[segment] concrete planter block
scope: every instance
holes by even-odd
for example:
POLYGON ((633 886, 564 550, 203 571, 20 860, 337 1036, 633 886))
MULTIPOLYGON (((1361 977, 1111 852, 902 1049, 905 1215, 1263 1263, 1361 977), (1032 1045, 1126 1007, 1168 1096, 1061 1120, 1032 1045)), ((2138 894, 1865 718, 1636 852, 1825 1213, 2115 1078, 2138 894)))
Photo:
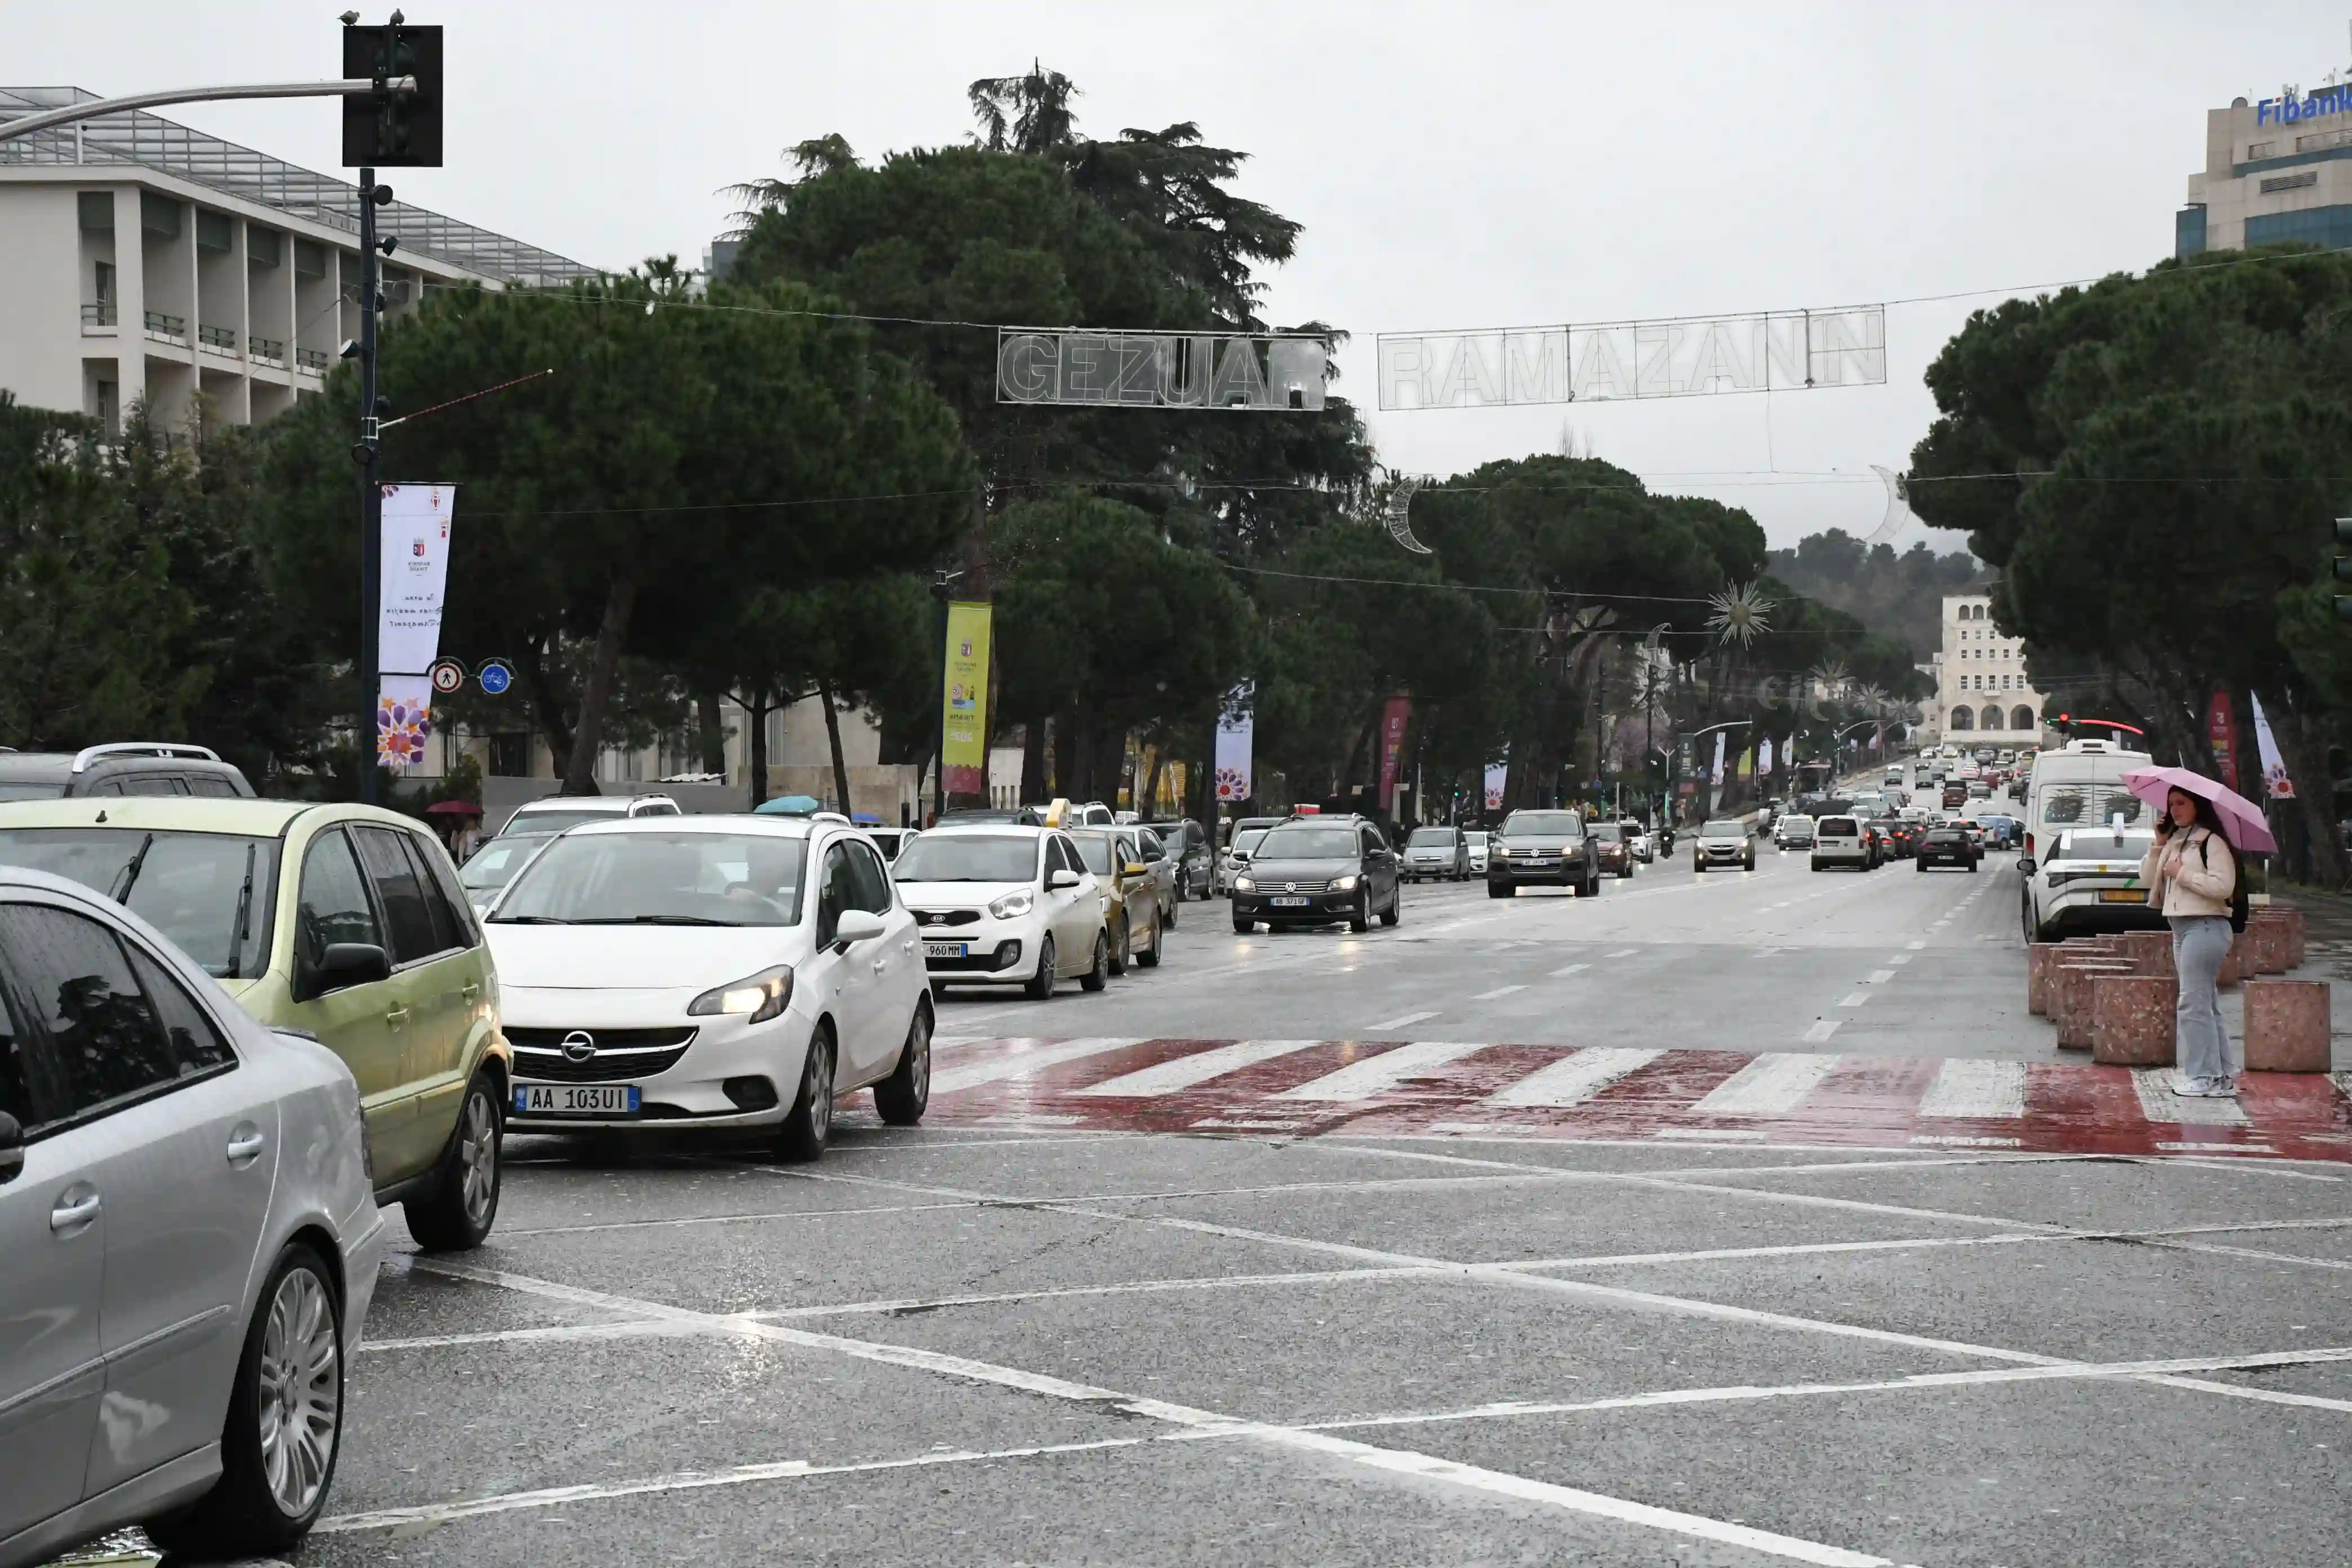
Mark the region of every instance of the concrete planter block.
POLYGON ((2250 931, 2234 934, 2217 977, 2217 986, 2221 988, 2234 987, 2253 972, 2250 931))
POLYGON ((2126 933, 2124 937, 2125 952, 2134 963, 2137 974, 2170 977, 2174 972, 2170 931, 2144 931, 2126 933))
POLYGON ((2050 987, 2056 965, 2064 952, 2062 943, 2035 942, 2028 944, 2028 999, 2030 1015, 2045 1016, 2050 1012, 2050 987))
POLYGON ((2177 982, 2169 976, 2138 975, 2095 975, 2089 983, 2092 990, 2092 1059, 2096 1063, 2140 1067, 2170 1065, 2175 1058, 2177 982))
POLYGON ((2250 981, 2244 987, 2244 1062, 2248 1070, 2325 1073, 2330 1068, 2332 1023, 2329 989, 2326 982, 2262 979, 2250 981))
POLYGON ((2289 969, 2299 967, 2306 961, 2305 922, 2303 911, 2276 904, 2253 912, 2250 929, 2256 924, 2275 927, 2282 934, 2282 952, 2285 966, 2289 969))
POLYGON ((2057 1027, 2057 1046, 2070 1049, 2089 1049, 2092 1046, 2092 984, 2098 977, 2125 977, 2133 975, 2132 964, 2124 959, 2089 959, 2061 963, 2058 970, 2053 1016, 2057 1027))
POLYGON ((2290 933, 2284 924, 2275 921, 2252 920, 2242 939, 2247 942, 2252 960, 2252 973, 2267 975, 2283 974, 2290 966, 2288 961, 2290 933))

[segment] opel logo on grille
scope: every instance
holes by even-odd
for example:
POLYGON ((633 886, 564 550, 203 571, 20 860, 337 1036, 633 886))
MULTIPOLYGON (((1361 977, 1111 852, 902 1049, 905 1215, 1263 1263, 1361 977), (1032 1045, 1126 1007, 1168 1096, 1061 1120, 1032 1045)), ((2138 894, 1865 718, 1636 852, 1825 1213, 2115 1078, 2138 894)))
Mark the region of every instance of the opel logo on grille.
POLYGON ((597 1048, 593 1036, 583 1030, 573 1030, 566 1035, 561 1042, 562 1052, 567 1060, 576 1063, 584 1063, 596 1057, 597 1048))

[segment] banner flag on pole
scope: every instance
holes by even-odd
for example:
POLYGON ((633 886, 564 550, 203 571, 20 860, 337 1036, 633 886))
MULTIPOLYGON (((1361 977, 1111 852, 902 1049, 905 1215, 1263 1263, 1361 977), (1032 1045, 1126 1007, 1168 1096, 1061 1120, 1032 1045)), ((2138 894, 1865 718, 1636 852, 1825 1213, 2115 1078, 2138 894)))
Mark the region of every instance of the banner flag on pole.
POLYGON ((377 763, 409 769, 422 764, 431 727, 434 697, 429 672, 438 657, 438 639, 445 605, 455 485, 384 483, 382 487, 381 595, 377 633, 379 680, 375 718, 377 763))
POLYGON ((1410 720, 1411 698, 1404 696, 1391 696, 1384 704, 1381 720, 1379 788, 1376 809, 1384 815, 1393 811, 1395 790, 1399 782, 1402 749, 1410 720))
POLYGON ((1229 693, 1215 732, 1213 758, 1215 797, 1220 802, 1248 800, 1254 794, 1253 764, 1254 715, 1251 710, 1255 685, 1244 682, 1229 693))
POLYGON ((1484 770, 1483 784, 1484 808, 1488 811, 1501 810, 1507 781, 1508 764, 1507 751, 1505 761, 1486 764, 1484 770))
POLYGON ((2259 756, 2263 768, 2268 797, 2275 799, 2294 799, 2294 789, 2266 714, 2258 696, 2252 696, 2252 712, 2259 756))
POLYGON ((991 652, 992 605, 982 602, 954 601, 949 606, 943 696, 943 765, 945 788, 949 795, 985 795, 987 789, 988 703, 991 652))
POLYGON ((1714 745, 1714 757, 1709 782, 1718 785, 1726 782, 1725 767, 1726 736, 1724 731, 1717 731, 1714 745))

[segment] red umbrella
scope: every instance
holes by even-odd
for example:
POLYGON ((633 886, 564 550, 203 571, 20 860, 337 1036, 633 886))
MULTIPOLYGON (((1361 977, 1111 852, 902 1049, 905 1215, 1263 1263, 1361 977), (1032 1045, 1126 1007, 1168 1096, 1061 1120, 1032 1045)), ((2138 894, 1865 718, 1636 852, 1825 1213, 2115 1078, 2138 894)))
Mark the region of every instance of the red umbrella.
POLYGON ((2214 780, 2182 768, 2161 766, 2126 771, 2119 776, 2130 793, 2162 811, 2171 789, 2176 788, 2212 803, 2230 843, 2242 853, 2276 853, 2278 847, 2260 806, 2214 780))
POLYGON ((482 807, 477 804, 459 801, 445 801, 431 805, 426 809, 427 815, 438 815, 479 816, 483 815, 482 807))

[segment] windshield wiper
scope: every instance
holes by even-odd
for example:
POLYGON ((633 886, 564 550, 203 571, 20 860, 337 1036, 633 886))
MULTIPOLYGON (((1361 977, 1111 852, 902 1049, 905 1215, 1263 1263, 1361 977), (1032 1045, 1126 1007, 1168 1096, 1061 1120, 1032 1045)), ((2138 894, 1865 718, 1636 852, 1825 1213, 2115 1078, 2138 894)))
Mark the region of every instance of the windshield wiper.
POLYGON ((119 903, 123 903, 141 872, 144 861, 155 840, 155 834, 150 832, 144 835, 141 846, 118 876, 108 895, 110 900, 119 903))
POLYGON ((641 914, 630 916, 589 918, 568 922, 587 925, 632 924, 679 925, 731 928, 740 927, 745 922, 718 920, 688 915, 669 915, 641 914))
POLYGON ((229 952, 224 978, 240 978, 242 946, 248 933, 257 845, 248 843, 243 880, 236 905, 229 952))
POLYGON ((561 918, 538 915, 515 915, 491 918, 489 923, 549 924, 570 924, 574 922, 561 918))

